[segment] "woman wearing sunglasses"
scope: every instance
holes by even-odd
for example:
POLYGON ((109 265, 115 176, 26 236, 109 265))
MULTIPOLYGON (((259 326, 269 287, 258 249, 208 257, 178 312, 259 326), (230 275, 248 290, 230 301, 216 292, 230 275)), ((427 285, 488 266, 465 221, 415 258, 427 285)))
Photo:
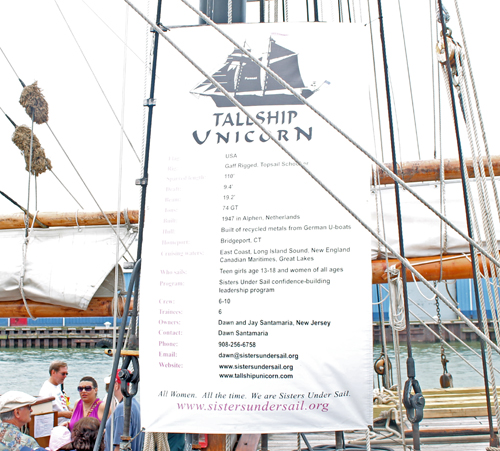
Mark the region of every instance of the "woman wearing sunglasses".
POLYGON ((72 429, 74 424, 78 422, 81 418, 90 417, 97 418, 100 422, 102 419, 105 405, 97 396, 98 388, 96 380, 89 376, 81 378, 78 389, 81 398, 75 405, 69 426, 70 431, 72 429))

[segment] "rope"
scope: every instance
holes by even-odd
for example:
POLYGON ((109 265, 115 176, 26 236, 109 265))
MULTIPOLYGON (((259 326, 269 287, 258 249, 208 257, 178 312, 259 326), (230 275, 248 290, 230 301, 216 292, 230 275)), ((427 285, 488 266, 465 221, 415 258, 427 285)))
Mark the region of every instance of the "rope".
MULTIPOLYGON (((457 341, 461 343, 465 347, 479 358, 482 356, 477 352, 464 341, 450 330, 446 326, 442 325, 442 328, 457 341)), ((413 305, 419 309, 426 315, 435 323, 438 324, 435 318, 431 316, 431 314, 425 310, 419 305, 414 301, 410 299, 413 305)), ((458 352, 452 348, 452 346, 445 342, 446 345, 450 347, 454 352, 458 352)), ((413 315, 418 319, 416 315, 412 312, 409 312, 413 315)), ((500 371, 495 368, 496 373, 500 373, 500 371)), ((465 358, 460 355, 463 360, 465 358)), ((435 333, 431 328, 430 330, 435 333)), ((481 372, 481 376, 483 376, 482 374, 481 372)))
POLYGON ((81 232, 82 230, 78 222, 78 211, 79 211, 77 208, 75 215, 75 220, 78 230, 78 232, 81 232))
POLYGON ((228 0, 228 24, 232 24, 233 10, 233 0, 228 0))
POLYGON ((463 42, 465 59, 469 71, 476 107, 478 117, 482 133, 482 136, 487 157, 489 170, 491 175, 491 179, 497 210, 500 218, 500 202, 495 180, 493 167, 490 154, 480 106, 472 69, 470 61, 465 31, 464 30, 459 7, 457 1, 455 0, 455 7, 458 21, 463 42))
MULTIPOLYGON (((32 116, 31 130, 30 145, 29 162, 28 179, 27 202, 27 208, 28 215, 30 208, 31 186, 32 167, 33 147, 33 141, 34 135, 33 131, 34 123, 34 111, 33 109, 32 116)), ((29 221, 27 215, 25 215, 25 235, 27 238, 28 234, 29 221)))
MULTIPOLYGON (((415 319, 422 325, 428 329, 434 336, 440 340, 441 346, 444 350, 443 345, 445 345, 468 365, 479 375, 483 378, 483 373, 475 367, 464 357, 456 350, 442 338, 441 334, 437 334, 434 330, 414 313, 410 312, 415 319)), ((417 304, 413 301, 412 301, 415 306, 417 304)))
MULTIPOLYGON (((280 142, 258 121, 219 83, 190 58, 158 27, 133 5, 130 0, 124 1, 146 21, 176 50, 228 98, 232 101, 234 105, 250 118, 257 126, 295 162, 371 234, 377 239, 411 272, 433 292, 472 329, 484 340, 491 344, 495 351, 500 352, 500 348, 494 343, 481 331, 454 305, 433 287, 419 272, 388 243, 381 237, 345 203, 329 189, 280 142)), ((390 171, 383 164, 382 169, 394 180, 409 191, 437 215, 444 220, 465 239, 473 246, 479 249, 495 263, 500 266, 499 262, 491 256, 472 239, 459 230, 438 212, 422 199, 404 182, 390 171)), ((339 129, 319 112, 316 112, 352 143, 373 161, 380 165, 381 163, 339 129)), ((201 16, 207 23, 215 25, 211 19, 191 6, 187 1, 181 1, 201 16)), ((250 55, 247 50, 238 45, 237 46, 242 52, 250 55)), ((280 83, 295 92, 292 88, 280 79, 280 83)), ((296 98, 302 98, 299 94, 295 93, 296 98)), ((266 68, 266 72, 273 72, 266 68)), ((226 37, 234 43, 233 39, 226 37)), ((258 61, 259 66, 263 65, 258 61)))
MULTIPOLYGON (((436 291, 422 275, 417 271, 413 267, 407 259, 402 257, 394 248, 381 237, 365 222, 346 204, 327 187, 305 166, 252 115, 219 83, 210 75, 199 66, 188 56, 159 28, 132 4, 130 0, 125 0, 126 3, 154 28, 157 33, 159 34, 203 75, 213 83, 226 97, 232 101, 234 105, 250 118, 263 132, 295 162, 354 218, 369 232, 378 240, 406 267, 418 277, 430 290, 438 295, 448 307, 463 319, 479 336, 493 344, 496 351, 500 353, 500 348, 496 345, 487 337, 464 315, 447 299, 440 293, 436 291)), ((473 240, 450 224, 460 234, 470 242, 474 247, 479 245, 473 240)), ((392 174, 391 178, 398 179, 408 190, 412 189, 407 185, 384 166, 385 171, 392 174)), ((208 23, 214 24, 207 16, 195 9, 208 23)), ((491 260, 496 261, 493 257, 490 257, 486 251, 482 250, 491 260)), ((181 0, 192 9, 194 8, 184 0, 181 0)), ((248 53, 246 50, 238 46, 243 52, 248 53)), ((438 215, 440 215, 436 210, 432 210, 438 215)), ((375 157, 370 156, 372 160, 375 157)))
POLYGON ((371 451, 370 431, 370 430, 371 429, 367 428, 365 434, 366 445, 366 449, 367 451, 371 451))
POLYGON ((49 170, 56 179, 67 192, 79 206, 81 209, 85 209, 83 207, 69 190, 57 176, 54 172, 52 168, 49 169, 49 170))
MULTIPOLYGON (((120 237, 121 217, 121 192, 123 172, 123 146, 124 126, 125 120, 124 116, 125 112, 125 94, 126 80, 127 58, 128 25, 129 13, 129 8, 126 8, 125 21, 125 36, 122 75, 122 96, 121 119, 121 128, 118 161, 119 172, 118 170, 117 191, 117 208, 116 231, 116 235, 120 237)), ((118 313, 118 297, 119 271, 120 249, 120 241, 117 239, 115 250, 115 275, 114 279, 113 306, 113 314, 114 330, 116 330, 116 325, 118 313)), ((128 315, 124 312, 122 321, 126 321, 128 315)))
POLYGON ((154 432, 145 432, 143 451, 171 451, 168 443, 168 433, 154 432))
POLYGON ((389 281, 388 279, 390 298, 390 320, 392 328, 397 331, 405 330, 406 326, 405 315, 405 308, 402 293, 403 288, 399 270, 395 266, 391 266, 388 271, 389 281))
MULTIPOLYGON (((55 3, 75 42, 83 57, 94 78, 98 85, 110 109, 113 114, 119 125, 121 125, 119 120, 110 102, 95 73, 92 68, 72 30, 63 13, 58 4, 57 0, 54 0, 55 3)), ((140 162, 140 159, 132 143, 125 132, 124 133, 129 143, 131 148, 135 155, 138 161, 140 162)))
MULTIPOLYGON (((22 251, 22 255, 23 259, 22 262, 22 266, 19 281, 19 287, 22 297, 24 305, 31 319, 35 320, 36 319, 32 314, 29 308, 25 294, 24 289, 24 280, 26 272, 26 260, 28 247, 30 236, 35 224, 35 220, 33 220, 32 223, 31 230, 26 229, 26 235, 23 242, 22 251)), ((34 219, 35 219, 38 213, 38 211, 34 214, 34 219)))
MULTIPOLYGON (((254 57, 248 50, 241 46, 228 35, 215 23, 206 15, 194 7, 185 0, 181 0, 184 4, 197 14, 256 64, 291 93, 300 101, 309 108, 365 155, 383 171, 388 176, 412 195, 457 233, 472 246, 487 257, 496 265, 500 268, 500 261, 491 255, 477 243, 453 224, 424 199, 413 190, 410 186, 386 167, 384 163, 379 160, 350 137, 303 97, 293 88, 259 60, 254 57)), ((207 77, 228 99, 253 121, 254 117, 229 93, 217 82, 191 59, 163 32, 132 4, 131 0, 123 0, 128 4, 161 35, 173 47, 201 73, 207 77)), ((290 154, 279 141, 278 141, 258 123, 256 123, 258 127, 269 135, 271 140, 274 142, 288 154, 290 154)), ((306 169, 301 163, 294 159, 304 170, 306 169)))
POLYGON ((104 212, 97 200, 85 182, 83 178, 73 163, 71 159, 58 139, 48 123, 46 123, 47 126, 56 140, 56 141, 60 147, 75 171, 78 176, 97 206, 111 228, 117 237, 117 238, 121 243, 126 251, 133 261, 134 257, 128 252, 128 248, 117 233, 108 217, 104 212))
MULTIPOLYGON (((498 248, 492 218, 486 184, 486 179, 480 145, 478 138, 466 75, 462 67, 461 50, 458 44, 455 48, 455 71, 457 75, 458 92, 462 94, 465 99, 462 103, 462 111, 465 119, 467 134, 471 151, 481 213, 486 236, 486 242, 489 252, 498 252, 498 248)), ((490 302, 496 341, 500 342, 500 335, 496 311, 500 311, 500 305, 497 291, 494 290, 495 305, 490 302)), ((478 289, 484 330, 489 332, 488 319, 486 313, 486 306, 482 284, 478 282, 478 289)), ((488 365, 491 375, 490 383, 492 387, 496 387, 491 351, 491 347, 487 343, 486 348, 488 365)), ((474 227, 478 240, 482 242, 481 233, 473 202, 471 202, 471 208, 473 215, 474 227)), ((495 389, 493 394, 497 423, 500 423, 500 409, 498 397, 495 389)), ((484 270, 484 277, 488 278, 489 274, 485 256, 481 256, 484 270)), ((470 195, 471 190, 469 176, 466 170, 465 175, 466 188, 470 195)), ((486 286, 489 299, 493 299, 491 287, 488 283, 486 286)), ((480 275, 478 257, 474 261, 476 273, 480 275)), ((495 267, 491 266, 492 276, 496 277, 495 267)))
MULTIPOLYGON (((451 36, 451 31, 442 24, 443 45, 446 55, 446 75, 449 75, 449 84, 448 88, 454 120, 460 156, 461 150, 457 126, 455 100, 452 94, 453 90, 450 79, 453 75, 453 84, 457 86, 457 91, 466 124, 467 132, 472 153, 475 154, 474 148, 478 141, 473 139, 471 128, 471 118, 467 111, 470 106, 467 86, 461 64, 460 46, 456 45, 451 36), (466 101, 464 105, 462 96, 464 92, 465 87, 466 101), (448 42, 451 48, 451 54, 448 53, 448 42), (453 62, 453 68, 450 67, 453 62)), ((477 234, 479 241, 481 232, 478 224, 474 206, 470 196, 470 187, 468 171, 461 170, 464 184, 464 195, 467 212, 468 229, 471 237, 477 234), (470 220, 473 216, 473 226, 470 220)), ((471 249, 474 262, 475 286, 477 300, 481 314, 482 328, 489 334, 489 329, 483 290, 480 280, 479 259, 471 249)), ((485 226, 487 238, 487 245, 491 253, 491 232, 488 228, 488 202, 485 203, 484 192, 480 183, 485 180, 482 176, 477 185, 482 216, 486 219, 485 226)), ((500 413, 492 360, 490 344, 486 343, 486 354, 487 364, 490 369, 497 423, 500 421, 500 413)), ((491 417, 489 396, 487 392, 488 415, 491 439, 495 435, 491 417)), ((485 385, 487 390, 490 381, 486 379, 487 370, 483 359, 483 371, 485 375, 485 385)), ((494 329, 498 342, 498 328, 494 329)), ((491 311, 495 321, 494 309, 492 305, 491 311)), ((486 263, 483 255, 482 257, 483 264, 486 263)), ((475 126, 472 123, 476 137, 475 126)), ((441 13, 442 15, 442 6, 440 1, 441 13)), ((485 273, 487 276, 487 270, 485 266, 485 273)), ((477 170, 476 164, 473 170, 477 170)), ((488 292, 491 287, 487 286, 488 292)), ((482 351, 484 357, 484 347, 482 351)), ((476 176, 480 175, 476 172, 476 176)))
POLYGON ((407 50, 405 35, 403 24, 402 12, 401 9, 401 4, 400 0, 398 0, 398 4, 400 20, 401 29, 403 46, 405 58, 407 74, 407 77, 409 85, 409 90, 411 101, 414 129, 417 148, 418 159, 421 159, 420 149, 419 145, 418 132, 416 120, 415 108, 410 73, 407 50))
POLYGON ((403 385, 402 381, 401 372, 401 360, 400 351, 399 332, 392 328, 395 357, 397 377, 397 405, 399 416, 399 420, 400 430, 402 435, 401 437, 403 448, 406 451, 406 443, 405 430, 403 422, 403 415, 402 396, 401 389, 403 385))
POLYGON ((128 45, 107 23, 94 11, 85 0, 81 0, 94 15, 107 27, 110 32, 114 34, 117 39, 123 43, 126 47, 140 62, 144 64, 145 62, 134 50, 134 49, 129 46, 128 45))

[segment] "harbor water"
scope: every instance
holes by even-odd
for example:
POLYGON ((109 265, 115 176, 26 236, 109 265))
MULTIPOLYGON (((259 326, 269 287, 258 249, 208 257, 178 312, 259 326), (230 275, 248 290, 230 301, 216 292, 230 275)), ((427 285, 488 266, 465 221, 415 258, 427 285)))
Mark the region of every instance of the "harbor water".
POLYGON ((49 376, 48 370, 51 360, 62 360, 68 363, 68 375, 64 384, 65 391, 70 398, 71 406, 80 398, 77 389, 80 379, 85 376, 91 376, 95 378, 98 384, 98 397, 103 399, 105 395, 105 387, 104 378, 110 374, 113 364, 113 358, 106 355, 103 349, 90 348, 74 349, 68 348, 60 349, 0 349, 0 357, 2 377, 0 379, 0 393, 4 393, 9 390, 18 390, 37 396, 43 383, 49 376))
MULTIPOLYGON (((449 361, 447 365, 448 372, 453 376, 453 387, 484 387, 484 382, 482 374, 481 346, 479 341, 472 341, 464 345, 459 342, 450 343, 458 355, 446 346, 444 347, 446 357, 449 361)), ((440 388, 440 377, 443 373, 443 367, 441 363, 441 343, 412 343, 412 354, 415 361, 416 377, 422 389, 440 388)), ((402 343, 400 354, 402 384, 407 379, 406 366, 407 353, 406 348, 406 343, 402 343)), ((492 358, 495 369, 495 380, 497 387, 500 383, 500 356, 492 349, 492 358)), ((396 362, 393 346, 391 342, 388 346, 389 357, 393 370, 393 383, 397 384, 396 362)), ((381 345, 376 344, 373 351, 374 361, 380 357, 381 345)), ((378 387, 377 377, 374 371, 374 387, 378 387)))
MULTIPOLYGON (((70 397, 72 406, 79 398, 77 387, 80 379, 84 376, 92 376, 97 380, 99 387, 98 396, 102 398, 105 394, 104 378, 110 374, 114 359, 104 354, 104 349, 87 348, 77 349, 58 349, 0 349, 0 357, 2 377, 0 379, 0 394, 10 390, 18 390, 37 395, 42 384, 48 377, 48 368, 51 361, 58 359, 68 362, 69 373, 65 382, 65 391, 70 397)), ((423 389, 432 388, 439 388, 439 378, 443 372, 441 361, 439 343, 413 343, 412 350, 416 365, 416 377, 423 389)), ((448 361, 448 372, 452 374, 455 387, 484 387, 483 377, 449 349, 445 348, 448 361)), ((482 364, 480 358, 460 343, 452 343, 453 347, 482 374, 482 364)), ((401 346, 402 381, 406 381, 406 346, 401 346)), ((393 370, 393 381, 397 383, 395 355, 391 344, 388 350, 393 370)), ((480 355, 480 342, 469 342, 468 345, 480 355)), ((373 350, 373 358, 374 362, 380 355, 381 348, 378 344, 373 350)), ((500 358, 493 350, 493 359, 496 368, 500 368, 500 358)), ((500 372, 495 372, 497 386, 500 381, 500 372)), ((374 371, 374 386, 377 387, 377 378, 374 371)))

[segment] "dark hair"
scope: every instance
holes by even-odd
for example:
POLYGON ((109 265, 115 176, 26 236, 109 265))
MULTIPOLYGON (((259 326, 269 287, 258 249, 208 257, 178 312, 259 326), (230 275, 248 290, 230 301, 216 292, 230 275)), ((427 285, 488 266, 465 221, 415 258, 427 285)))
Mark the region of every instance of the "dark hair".
POLYGON ((98 388, 98 386, 97 382, 94 378, 89 376, 84 376, 80 381, 80 382, 87 381, 91 382, 94 389, 98 388))
POLYGON ((67 367, 67 363, 63 361, 55 360, 56 361, 52 361, 49 367, 49 375, 53 376, 52 375, 52 371, 59 372, 60 368, 67 367))
MULTIPOLYGON (((77 451, 93 451, 97 437, 100 425, 99 420, 93 417, 84 417, 77 422, 73 427, 71 436, 74 449, 77 451)), ((104 441, 102 439, 99 450, 104 451, 104 441)))

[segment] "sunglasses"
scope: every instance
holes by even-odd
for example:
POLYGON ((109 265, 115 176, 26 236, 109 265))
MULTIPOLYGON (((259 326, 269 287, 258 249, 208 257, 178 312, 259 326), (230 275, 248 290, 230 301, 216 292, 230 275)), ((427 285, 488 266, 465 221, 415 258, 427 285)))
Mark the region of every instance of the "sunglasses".
POLYGON ((85 391, 89 392, 94 388, 91 386, 87 386, 81 387, 83 386, 78 386, 77 389, 80 392, 85 391))
POLYGON ((69 373, 67 372, 62 372, 58 373, 61 374, 63 376, 68 376, 69 373))

